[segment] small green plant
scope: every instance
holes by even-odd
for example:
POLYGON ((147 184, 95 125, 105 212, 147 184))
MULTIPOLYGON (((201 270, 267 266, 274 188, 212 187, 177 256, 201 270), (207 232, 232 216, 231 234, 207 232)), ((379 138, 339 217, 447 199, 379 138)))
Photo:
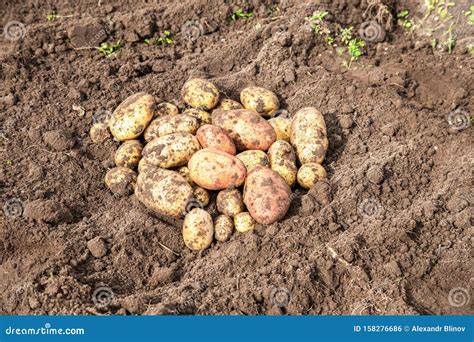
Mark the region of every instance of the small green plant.
POLYGON ((98 52, 108 57, 123 47, 123 45, 120 40, 115 43, 109 43, 107 42, 101 43, 99 47, 97 47, 95 48, 99 51, 98 52))
POLYGON ((234 11, 230 17, 230 20, 235 21, 238 19, 247 19, 252 17, 253 16, 253 12, 252 11, 248 12, 244 12, 244 10, 240 8, 238 10, 234 11))
POLYGON ((158 37, 150 38, 146 38, 144 39, 144 43, 148 45, 167 45, 175 43, 171 37, 171 32, 167 30, 163 32, 163 34, 158 37))
POLYGON ((9 159, 5 161, 5 164, 8 166, 12 166, 13 164, 13 160, 9 159))
POLYGON ((471 5, 468 11, 465 12, 465 16, 466 16, 468 20, 468 24, 470 25, 474 25, 474 5, 471 5))
POLYGON ((441 19, 450 19, 453 17, 452 16, 449 12, 449 8, 455 6, 455 4, 454 2, 450 2, 447 0, 440 0, 438 5, 437 12, 439 15, 441 19))
POLYGON ((46 20, 49 21, 54 21, 61 18, 68 18, 73 17, 73 15, 69 15, 65 16, 59 15, 55 12, 52 12, 46 15, 46 20))
POLYGON ((412 28, 413 24, 412 20, 410 19, 409 18, 409 11, 406 9, 404 9, 397 13, 398 24, 407 29, 408 29, 412 28))
POLYGON ((326 11, 315 11, 311 16, 304 18, 307 20, 311 23, 311 26, 315 33, 320 33, 325 31, 321 25, 323 24, 324 19, 329 13, 326 11))
POLYGON ((447 37, 445 44, 447 48, 449 53, 451 53, 454 48, 456 44, 456 35, 453 33, 454 23, 455 22, 451 23, 445 34, 447 37))
POLYGON ((348 42, 347 47, 350 57, 350 61, 345 63, 348 69, 350 69, 352 62, 358 60, 361 55, 363 54, 362 49, 365 45, 365 42, 361 39, 353 38, 348 42))
POLYGON ((348 27, 346 28, 341 28, 340 31, 340 38, 343 44, 348 45, 352 38, 352 35, 353 27, 348 27))

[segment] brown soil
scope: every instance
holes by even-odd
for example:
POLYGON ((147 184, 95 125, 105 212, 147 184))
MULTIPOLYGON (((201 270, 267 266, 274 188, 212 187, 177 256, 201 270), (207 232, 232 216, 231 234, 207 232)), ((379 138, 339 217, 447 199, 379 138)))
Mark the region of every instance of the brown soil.
MULTIPOLYGON (((452 306, 447 298, 454 287, 471 290, 470 231, 473 221, 473 142, 472 125, 456 130, 447 122, 450 112, 473 113, 473 59, 461 45, 450 54, 436 51, 394 24, 384 43, 367 45, 366 54, 348 70, 340 65, 344 59, 312 32, 304 18, 317 9, 328 9, 334 22, 357 27, 371 15, 366 1, 250 1, 238 6, 255 12, 252 19, 226 20, 233 10, 229 0, 157 1, 144 2, 74 1, 2 1, 0 6, 1 26, 15 19, 25 24, 25 36, 16 42, 0 37, 1 204, 5 209, 0 218, 0 313, 5 314, 386 314, 473 314, 472 305, 452 306), (180 102, 180 88, 191 75, 209 78, 230 98, 236 99, 243 86, 255 84, 274 90, 290 113, 304 106, 316 106, 324 113, 328 127, 330 146, 325 164, 329 179, 306 193, 299 190, 286 218, 277 224, 259 226, 253 234, 234 234, 228 243, 216 243, 199 255, 183 245, 180 229, 166 223, 149 213, 134 196, 116 198, 103 186, 105 171, 113 165, 113 155, 119 143, 92 144, 88 132, 94 117, 113 110, 127 95, 144 90, 163 100, 180 102), (167 29, 173 33, 174 45, 147 46, 142 39, 167 29), (109 59, 86 47, 119 40, 125 45, 109 59), (115 294, 110 305, 103 307, 92 302, 93 292, 104 285, 115 294), (53 11, 67 17, 48 22, 44 17, 53 11)), ((459 34, 472 37, 472 29, 459 34)))

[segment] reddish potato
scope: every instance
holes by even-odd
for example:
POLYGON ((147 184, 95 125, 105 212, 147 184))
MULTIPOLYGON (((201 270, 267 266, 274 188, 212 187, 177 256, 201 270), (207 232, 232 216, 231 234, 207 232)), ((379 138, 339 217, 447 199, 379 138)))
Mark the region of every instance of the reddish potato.
POLYGON ((203 148, 215 148, 235 156, 236 152, 236 148, 232 140, 225 131, 221 128, 217 126, 209 125, 203 125, 197 130, 196 136, 200 143, 203 148))

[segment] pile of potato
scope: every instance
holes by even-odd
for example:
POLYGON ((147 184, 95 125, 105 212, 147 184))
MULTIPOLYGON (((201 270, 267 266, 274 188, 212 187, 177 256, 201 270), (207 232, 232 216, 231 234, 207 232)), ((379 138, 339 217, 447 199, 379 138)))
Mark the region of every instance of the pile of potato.
POLYGON ((326 177, 326 171, 321 165, 328 147, 328 142, 325 121, 320 111, 312 107, 300 109, 290 118, 275 115, 279 110, 279 100, 273 92, 260 87, 248 87, 242 90, 239 102, 229 99, 222 99, 215 85, 206 80, 195 78, 187 81, 182 88, 182 98, 188 107, 180 115, 178 107, 170 103, 156 104, 153 96, 145 93, 137 93, 124 100, 117 108, 107 122, 95 123, 89 132, 94 143, 102 142, 112 134, 115 139, 123 142, 114 155, 116 167, 108 171, 105 177, 106 186, 116 195, 128 195, 134 192, 136 196, 146 207, 160 215, 175 218, 184 217, 183 237, 185 245, 196 252, 209 248, 214 238, 218 241, 227 241, 235 230, 242 233, 253 230, 257 222, 261 224, 271 224, 282 219, 289 209, 292 196, 292 189, 297 183, 306 190, 326 177), (209 205, 211 196, 210 191, 217 191, 216 206, 220 215, 214 218, 204 208, 209 205))

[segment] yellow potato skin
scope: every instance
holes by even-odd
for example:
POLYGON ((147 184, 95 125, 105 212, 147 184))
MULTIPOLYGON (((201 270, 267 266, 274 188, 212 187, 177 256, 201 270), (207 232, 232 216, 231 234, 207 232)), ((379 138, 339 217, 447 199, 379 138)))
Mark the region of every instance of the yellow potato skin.
POLYGON ((170 168, 185 165, 190 159, 200 148, 199 142, 195 136, 187 133, 175 133, 156 138, 147 144, 144 148, 142 153, 147 162, 162 168, 170 168))
POLYGON ((229 240, 233 233, 234 229, 234 223, 233 219, 229 216, 225 215, 218 215, 214 220, 214 237, 217 241, 221 242, 225 242, 229 240))
POLYGON ((138 200, 144 204, 147 208, 159 214, 178 218, 185 214, 186 206, 193 197, 193 189, 178 172, 151 166, 150 166, 138 174, 135 190, 135 194, 138 200))
POLYGON ((198 78, 194 78, 187 81, 184 85, 182 89, 182 96, 185 103, 192 107, 201 109, 205 110, 209 110, 215 107, 219 101, 219 92, 216 86, 210 82, 206 80, 198 78))
POLYGON ((283 117, 275 117, 268 120, 268 121, 275 131, 277 140, 283 140, 289 142, 290 142, 291 130, 291 119, 283 117))
POLYGON ((178 168, 177 171, 181 176, 183 176, 188 183, 189 184, 192 186, 196 185, 195 184, 190 177, 190 172, 188 167, 186 166, 182 166, 178 168))
POLYGON ((234 216, 234 224, 235 230, 239 232, 240 233, 245 233, 254 230, 256 225, 256 221, 253 218, 249 212, 241 212, 234 216))
POLYGON ((109 121, 109 128, 113 136, 120 141, 135 139, 139 137, 153 118, 155 103, 154 96, 141 92, 130 96, 121 103, 114 111, 109 121))
POLYGON ((142 149, 143 149, 142 143, 138 140, 128 140, 123 143, 117 150, 115 154, 115 165, 125 167, 132 169, 136 169, 141 158, 142 149))
POLYGON ((200 125, 207 124, 211 123, 211 116, 209 112, 200 109, 194 108, 188 108, 182 112, 183 115, 187 115, 197 118, 200 125))
POLYGON ((191 115, 171 115, 160 117, 152 121, 146 129, 144 133, 144 139, 148 142, 156 138, 175 133, 188 133, 194 135, 199 127, 199 120, 191 115))
POLYGON ((213 240, 214 232, 214 227, 211 215, 204 210, 199 208, 194 208, 185 216, 182 234, 185 245, 190 249, 194 251, 200 251, 204 250, 210 246, 213 240))
POLYGON ((290 140, 295 150, 299 162, 302 165, 309 163, 321 163, 324 159, 329 143, 327 137, 327 130, 323 115, 320 111, 313 107, 307 107, 299 110, 295 115, 292 122, 290 140))
POLYGON ((323 180, 327 178, 327 173, 323 166, 317 163, 309 163, 301 166, 297 174, 297 179, 298 183, 301 187, 305 189, 309 189, 313 187, 316 183, 323 180))
POLYGON ((295 183, 298 170, 296 166, 296 160, 295 153, 292 147, 288 142, 282 140, 278 140, 272 144, 267 153, 269 158, 270 164, 271 169, 280 174, 291 188, 295 183))
POLYGON ((170 115, 175 115, 179 114, 179 110, 177 106, 171 103, 167 102, 165 102, 158 104, 155 109, 154 118, 170 115))
POLYGON ((230 99, 221 99, 221 100, 216 108, 217 109, 229 110, 236 109, 243 109, 243 105, 238 102, 234 100, 230 99))
POLYGON ((204 207, 208 205, 210 200, 210 195, 208 191, 198 186, 194 186, 193 189, 194 198, 204 207))
POLYGON ((258 166, 263 166, 268 167, 270 166, 270 162, 268 157, 266 153, 260 150, 247 150, 236 155, 236 159, 237 158, 242 161, 246 168, 247 172, 250 172, 253 167, 258 166))
POLYGON ((156 166, 151 164, 147 162, 145 158, 141 158, 138 164, 138 173, 145 172, 147 168, 153 167, 151 168, 156 168, 156 166))
POLYGON ((101 122, 93 124, 90 130, 90 136, 93 143, 97 144, 102 143, 107 140, 111 138, 111 134, 109 130, 108 125, 107 123, 99 123, 101 122))
POLYGON ((137 173, 129 168, 123 167, 116 167, 111 169, 106 173, 105 178, 105 183, 112 193, 119 196, 124 196, 132 194, 134 190, 135 184, 137 180, 137 173))
POLYGON ((219 192, 216 199, 217 210, 221 213, 232 217, 239 213, 244 211, 244 206, 243 202, 242 195, 238 189, 227 189, 219 192))
POLYGON ((271 114, 279 109, 280 104, 277 96, 271 91, 267 89, 260 87, 255 86, 251 86, 246 88, 241 91, 240 98, 241 102, 245 108, 255 111, 261 115, 265 117, 271 117, 271 114))

